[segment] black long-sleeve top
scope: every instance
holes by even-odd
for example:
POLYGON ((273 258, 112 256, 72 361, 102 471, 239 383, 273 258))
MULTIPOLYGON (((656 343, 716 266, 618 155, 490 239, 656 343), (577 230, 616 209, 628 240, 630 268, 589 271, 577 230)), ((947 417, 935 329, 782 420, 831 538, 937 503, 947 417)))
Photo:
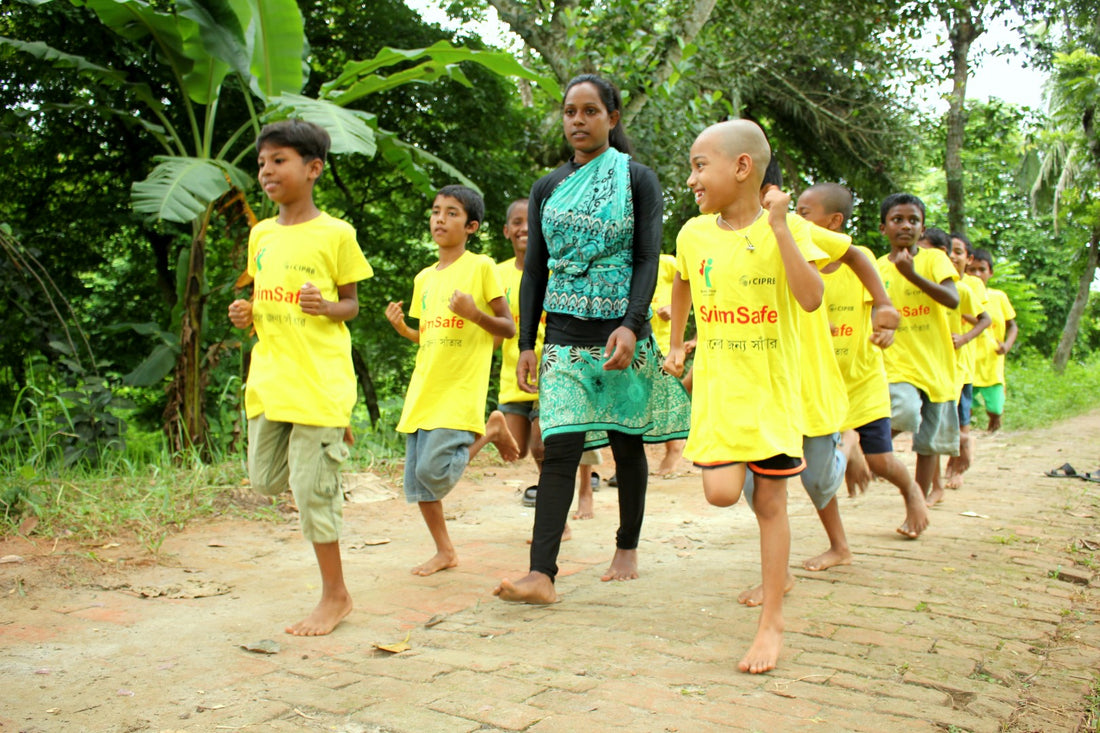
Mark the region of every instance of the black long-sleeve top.
MULTIPOLYGON (((585 319, 562 313, 547 312, 545 343, 576 346, 603 345, 618 326, 626 326, 640 339, 648 336, 651 332, 648 314, 656 284, 661 246, 663 219, 663 197, 656 174, 646 166, 631 160, 628 165, 634 212, 633 254, 631 283, 627 311, 621 319, 585 319)), ((520 321, 519 350, 534 350, 549 276, 547 246, 542 234, 541 207, 559 183, 581 166, 571 160, 535 182, 532 188, 528 206, 528 240, 520 291, 520 321)))

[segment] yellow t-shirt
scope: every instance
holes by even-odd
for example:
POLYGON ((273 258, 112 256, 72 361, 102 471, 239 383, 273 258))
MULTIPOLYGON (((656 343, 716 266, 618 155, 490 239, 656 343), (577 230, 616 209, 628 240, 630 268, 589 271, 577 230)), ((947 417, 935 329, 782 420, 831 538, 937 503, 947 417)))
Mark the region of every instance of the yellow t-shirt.
MULTIPOLYGON (((834 352, 830 329, 827 302, 823 302, 822 306, 810 314, 798 307, 800 326, 802 396, 804 435, 812 437, 827 435, 840 431, 849 407, 847 392, 834 352)), ((829 260, 818 263, 822 267, 843 257, 851 245, 851 237, 812 224, 792 213, 788 218, 788 223, 797 241, 805 230, 818 248, 827 255, 829 260)))
POLYGON ((1015 319, 1016 313, 1007 295, 1001 290, 990 288, 986 291, 988 295, 987 311, 991 315, 992 323, 976 340, 977 344, 976 364, 973 385, 982 387, 1005 383, 1005 355, 996 353, 997 345, 1005 339, 1007 321, 1015 319))
MULTIPOLYGON (((952 334, 965 334, 974 326, 964 319, 964 314, 975 318, 985 311, 986 303, 988 299, 982 281, 977 277, 964 274, 957 283, 960 299, 959 307, 950 312, 952 334)), ((972 384, 975 367, 977 338, 956 349, 956 368, 960 391, 967 384, 972 384)))
POLYGON ((660 318, 658 314, 658 308, 670 305, 672 288, 676 271, 676 260, 673 255, 661 254, 660 257, 656 285, 651 303, 653 314, 651 318, 651 329, 662 354, 667 354, 671 343, 671 322, 660 318))
POLYGON ((483 328, 456 315, 449 308, 450 299, 456 289, 471 294, 477 308, 487 313, 492 312, 489 302, 505 296, 495 263, 487 256, 467 251, 441 271, 436 264, 425 269, 416 275, 409 316, 419 320, 419 346, 397 431, 406 433, 441 428, 470 431, 479 434, 485 432, 485 410, 493 347, 493 336, 483 328))
MULTIPOLYGON (((886 379, 882 350, 870 342, 872 331, 871 319, 873 298, 851 268, 841 267, 837 271, 822 275, 825 285, 825 300, 832 333, 834 352, 847 391, 849 408, 840 430, 854 429, 891 415, 888 383, 886 379)), ((876 257, 868 248, 858 247, 872 262, 876 257)))
POLYGON ((250 232, 247 270, 253 277, 253 322, 259 339, 252 350, 245 397, 246 413, 250 419, 263 414, 270 420, 325 427, 347 427, 358 394, 352 362, 350 333, 345 323, 302 312, 298 302, 300 288, 308 282, 316 286, 325 300, 338 301, 338 287, 372 277, 373 273, 358 244, 353 226, 324 213, 309 221, 291 226, 279 225, 274 217, 260 222, 250 232))
MULTIPOLYGON (((677 273, 690 284, 699 340, 695 354, 690 433, 684 454, 701 465, 762 460, 778 454, 802 456, 801 385, 798 304, 790 290, 776 240, 765 215, 738 232, 718 228, 715 215, 704 215, 688 220, 677 236, 677 273)), ((795 241, 807 259, 815 264, 827 259, 804 230, 795 241)))
MULTIPOLYGON (((515 257, 500 263, 496 266, 516 328, 516 336, 501 343, 502 357, 498 403, 502 404, 514 402, 529 402, 538 400, 537 394, 527 393, 519 388, 517 380, 516 371, 519 353, 518 340, 520 321, 520 312, 519 293, 523 270, 516 267, 515 257)), ((545 313, 538 332, 535 350, 536 362, 540 359, 545 329, 545 313)))
MULTIPOLYGON (((901 317, 892 346, 883 353, 889 383, 909 383, 924 391, 932 402, 945 402, 958 400, 954 349, 948 314, 950 309, 944 307, 902 276, 886 254, 878 259, 877 265, 888 294, 901 317)), ((920 248, 913 258, 915 273, 937 284, 947 280, 958 281, 958 273, 945 252, 940 250, 920 248)))

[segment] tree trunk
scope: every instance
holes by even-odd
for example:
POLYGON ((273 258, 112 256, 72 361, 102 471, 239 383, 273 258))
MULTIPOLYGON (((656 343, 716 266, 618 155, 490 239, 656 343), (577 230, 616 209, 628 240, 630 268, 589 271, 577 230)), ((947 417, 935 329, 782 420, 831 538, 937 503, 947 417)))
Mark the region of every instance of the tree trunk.
POLYGON ((981 8, 968 4, 956 9, 954 13, 945 17, 947 23, 951 45, 952 76, 953 86, 949 101, 945 156, 946 200, 948 207, 948 222, 951 232, 966 233, 966 226, 963 169, 961 154, 964 147, 966 116, 964 108, 969 69, 968 57, 971 44, 984 30, 980 20, 981 8))
POLYGON ((1087 250, 1086 263, 1084 270, 1079 279, 1076 297, 1069 311, 1058 346, 1055 351, 1053 362, 1053 367, 1056 373, 1062 373, 1068 362, 1078 333, 1080 321, 1088 302, 1091 285, 1094 279, 1100 255, 1100 229, 1095 229, 1092 234, 1087 250))
POLYGON ((353 347, 352 351, 353 365, 359 384, 363 392, 365 401, 371 421, 372 426, 376 426, 380 418, 380 411, 377 394, 374 388, 373 381, 367 363, 358 350, 353 347))
POLYGON ((180 329, 180 351, 172 381, 168 389, 168 399, 164 415, 165 427, 171 449, 176 453, 198 447, 203 458, 207 456, 206 422, 204 408, 203 349, 202 345, 205 302, 205 237, 210 210, 195 226, 184 287, 180 329))

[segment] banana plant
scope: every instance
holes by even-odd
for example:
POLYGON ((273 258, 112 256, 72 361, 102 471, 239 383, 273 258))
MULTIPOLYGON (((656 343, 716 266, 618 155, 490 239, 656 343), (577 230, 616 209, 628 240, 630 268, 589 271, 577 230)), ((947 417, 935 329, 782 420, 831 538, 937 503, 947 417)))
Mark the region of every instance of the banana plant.
MULTIPOLYGON (((529 79, 554 97, 561 94, 555 81, 524 68, 509 53, 466 49, 442 42, 420 50, 383 49, 373 59, 347 63, 338 77, 323 84, 316 99, 300 95, 308 78, 309 45, 297 0, 176 0, 170 13, 141 0, 69 0, 89 9, 98 21, 145 53, 150 49, 172 83, 169 93, 155 92, 149 83, 90 59, 65 53, 38 40, 0 37, 0 44, 77 74, 83 82, 124 90, 134 105, 129 109, 98 110, 131 118, 164 149, 145 179, 132 183, 131 198, 134 211, 148 218, 191 226, 191 246, 180 256, 177 277, 179 297, 173 319, 174 359, 166 359, 164 343, 131 376, 134 384, 154 384, 171 374, 165 427, 176 449, 206 446, 206 425, 203 390, 205 304, 209 289, 206 278, 207 231, 219 200, 227 194, 248 191, 254 179, 239 166, 253 151, 251 145, 263 122, 294 116, 315 122, 330 132, 333 154, 380 155, 415 186, 430 192, 432 167, 472 186, 463 174, 430 152, 405 142, 379 126, 376 117, 363 107, 368 96, 406 84, 428 84, 444 78, 470 86, 459 64, 472 61, 497 74, 529 79), (245 119, 219 120, 220 103, 234 93, 244 100, 245 119)), ((23 0, 36 6, 51 0, 23 0)))

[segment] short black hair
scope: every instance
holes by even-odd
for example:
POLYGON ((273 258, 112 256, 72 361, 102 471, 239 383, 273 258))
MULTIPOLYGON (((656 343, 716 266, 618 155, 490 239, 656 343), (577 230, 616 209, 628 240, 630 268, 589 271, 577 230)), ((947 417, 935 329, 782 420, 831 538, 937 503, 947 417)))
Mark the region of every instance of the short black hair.
POLYGON ((485 206, 483 198, 478 192, 471 188, 463 185, 452 184, 443 187, 437 192, 436 197, 445 196, 454 198, 461 203, 467 216, 467 223, 472 222, 484 223, 485 206))
POLYGON ((926 208, 924 202, 918 197, 912 194, 906 193, 895 193, 886 197, 882 202, 880 206, 880 224, 885 224, 887 215, 892 208, 902 205, 914 205, 918 207, 921 213, 922 224, 926 215, 926 208))
POLYGON ((989 251, 981 248, 973 249, 972 258, 977 261, 982 261, 986 263, 991 273, 994 271, 993 259, 989 251))
POLYGON ((853 216, 854 200, 852 192, 846 187, 838 183, 826 182, 812 185, 805 191, 819 191, 822 195, 822 202, 828 214, 841 213, 846 224, 853 216))
POLYGON ((299 153, 305 161, 318 159, 325 163, 331 144, 331 139, 326 130, 319 125, 300 119, 292 118, 264 125, 254 145, 259 152, 264 145, 275 145, 281 147, 290 147, 299 153))
POLYGON ((950 236, 953 240, 957 239, 965 244, 968 256, 973 257, 974 255, 975 249, 970 240, 965 234, 958 232, 952 232, 950 236))
POLYGON ((522 204, 526 206, 529 202, 528 198, 524 197, 512 201, 506 211, 506 219, 505 217, 506 224, 510 219, 512 213, 517 206, 522 204))
POLYGON ((761 183, 761 189, 769 185, 774 185, 780 188, 783 188, 783 181, 782 170, 778 160, 774 152, 773 152, 769 161, 765 169, 763 179, 761 183))
POLYGON ((934 227, 927 227, 924 231, 920 238, 927 241, 937 248, 942 250, 948 254, 951 250, 951 237, 942 229, 934 227))

